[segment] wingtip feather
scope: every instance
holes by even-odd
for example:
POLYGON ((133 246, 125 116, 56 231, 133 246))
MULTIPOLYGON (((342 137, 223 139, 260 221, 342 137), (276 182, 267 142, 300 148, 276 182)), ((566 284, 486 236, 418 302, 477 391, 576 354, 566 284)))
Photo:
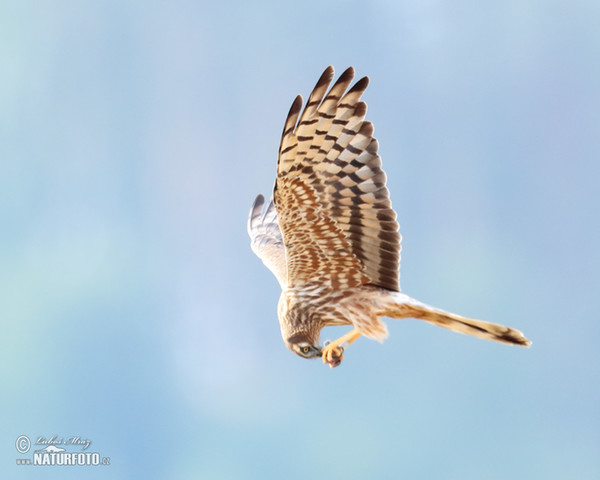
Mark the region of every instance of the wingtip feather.
POLYGON ((252 230, 255 225, 257 220, 260 218, 262 211, 264 203, 264 197, 262 194, 258 194, 254 201, 252 205, 248 216, 247 225, 247 230, 249 235, 252 236, 252 230))

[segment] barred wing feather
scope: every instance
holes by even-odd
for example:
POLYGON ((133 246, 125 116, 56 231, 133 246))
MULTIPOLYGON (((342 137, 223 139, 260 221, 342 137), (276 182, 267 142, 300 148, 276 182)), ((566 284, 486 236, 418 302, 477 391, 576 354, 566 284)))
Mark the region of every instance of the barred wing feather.
POLYGON ((395 291, 399 291, 400 234, 386 184, 386 176, 382 168, 372 124, 365 120, 366 104, 360 99, 368 84, 368 77, 361 78, 346 92, 354 76, 353 67, 348 68, 326 94, 327 90, 333 79, 333 67, 328 67, 315 86, 302 113, 302 99, 299 95, 293 103, 285 123, 281 141, 274 198, 280 228, 285 245, 289 285, 298 287, 318 283, 335 290, 371 284, 395 291))

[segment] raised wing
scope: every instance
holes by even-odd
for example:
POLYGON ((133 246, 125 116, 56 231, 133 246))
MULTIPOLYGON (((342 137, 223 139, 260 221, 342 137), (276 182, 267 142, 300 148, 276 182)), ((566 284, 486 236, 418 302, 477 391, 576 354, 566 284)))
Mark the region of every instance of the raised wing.
POLYGON ((334 69, 330 66, 325 71, 317 83, 301 115, 302 96, 296 98, 287 117, 281 141, 274 198, 279 222, 286 249, 289 287, 319 284, 336 290, 370 284, 397 291, 399 287, 400 236, 395 213, 392 208, 380 157, 377 153, 378 143, 373 137, 373 125, 365 120, 366 104, 359 99, 368 85, 368 78, 364 77, 345 93, 355 75, 352 66, 344 72, 326 95, 327 90, 333 79, 334 69))
POLYGON ((276 277, 282 289, 285 289, 287 285, 287 267, 285 255, 285 248, 283 242, 282 235, 277 220, 277 215, 272 199, 263 214, 264 196, 258 195, 255 200, 249 214, 247 225, 247 229, 251 240, 251 248, 256 254, 276 277))

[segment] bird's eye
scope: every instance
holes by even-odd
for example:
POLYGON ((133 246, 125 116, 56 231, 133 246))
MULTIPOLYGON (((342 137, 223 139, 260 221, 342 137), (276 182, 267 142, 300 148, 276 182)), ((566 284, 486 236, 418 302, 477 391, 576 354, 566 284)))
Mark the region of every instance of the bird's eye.
POLYGON ((308 346, 305 346, 301 347, 301 352, 304 354, 308 354, 310 351, 310 347, 308 346))

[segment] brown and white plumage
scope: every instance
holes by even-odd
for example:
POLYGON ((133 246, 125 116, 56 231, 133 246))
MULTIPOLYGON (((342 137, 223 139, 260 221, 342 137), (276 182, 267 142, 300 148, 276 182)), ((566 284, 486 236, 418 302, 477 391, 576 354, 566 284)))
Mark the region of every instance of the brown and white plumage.
POLYGON ((463 333, 507 343, 529 345, 529 341, 517 330, 448 313, 421 303, 399 292, 400 234, 395 212, 392 208, 372 124, 365 120, 366 104, 360 99, 369 82, 365 76, 348 89, 354 77, 353 67, 348 68, 327 92, 335 71, 328 66, 315 86, 303 111, 301 95, 295 98, 286 120, 281 140, 273 198, 263 214, 264 198, 259 194, 250 212, 248 227, 252 248, 277 278, 282 288, 278 311, 283 340, 292 351, 306 358, 321 356, 332 366, 338 365, 342 359, 340 343, 351 342, 361 335, 382 341, 388 334, 380 316, 396 318, 414 317, 463 333), (323 349, 319 344, 320 331, 326 325, 353 325, 353 332, 323 349))

